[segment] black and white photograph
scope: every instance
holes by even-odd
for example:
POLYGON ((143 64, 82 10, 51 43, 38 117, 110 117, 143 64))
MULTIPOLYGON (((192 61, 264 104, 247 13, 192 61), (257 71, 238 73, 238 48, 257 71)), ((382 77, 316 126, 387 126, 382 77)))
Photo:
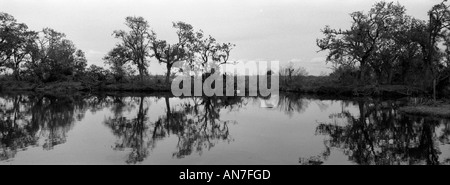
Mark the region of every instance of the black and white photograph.
POLYGON ((0 165, 119 165, 123 166, 148 165, 177 166, 180 170, 169 173, 177 180, 200 180, 208 182, 226 179, 267 180, 277 177, 277 173, 264 166, 356 165, 450 165, 450 3, 445 0, 41 0, 0 0, 0 165), (229 166, 229 170, 208 172, 206 167, 202 172, 184 166, 198 167, 229 166))

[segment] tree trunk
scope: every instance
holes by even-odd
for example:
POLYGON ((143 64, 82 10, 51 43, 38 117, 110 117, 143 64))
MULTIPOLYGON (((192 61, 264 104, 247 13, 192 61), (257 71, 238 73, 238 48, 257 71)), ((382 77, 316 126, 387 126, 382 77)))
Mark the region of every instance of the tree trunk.
POLYGON ((145 71, 141 68, 139 68, 139 75, 141 83, 143 80, 143 74, 144 72, 142 71, 145 71))
POLYGON ((434 78, 433 81, 433 100, 436 101, 436 84, 437 86, 436 82, 436 78, 434 78))
POLYGON ((13 75, 15 79, 16 80, 20 80, 19 71, 19 69, 14 69, 13 74, 13 75))
POLYGON ((144 80, 144 73, 146 70, 146 68, 144 62, 145 60, 142 58, 138 59, 139 63, 138 61, 138 66, 140 78, 140 81, 143 82, 144 80))
POLYGON ((366 69, 365 65, 361 64, 360 69, 359 79, 360 83, 363 82, 364 82, 365 78, 365 67, 366 69))
POLYGON ((13 75, 16 80, 20 80, 20 68, 18 63, 16 63, 15 65, 14 63, 13 75))
POLYGON ((374 70, 376 77, 376 85, 380 85, 383 84, 383 74, 381 70, 377 69, 374 70))
POLYGON ((388 81, 387 83, 390 85, 392 85, 393 77, 394 76, 392 68, 389 70, 388 81))
POLYGON ((166 125, 167 124, 166 126, 169 126, 170 124, 171 112, 170 101, 168 96, 166 94, 165 99, 166 107, 167 111, 166 112, 167 121, 166 125))
POLYGON ((167 69, 166 80, 165 79, 167 86, 170 82, 170 78, 171 70, 171 66, 169 65, 167 65, 167 69))

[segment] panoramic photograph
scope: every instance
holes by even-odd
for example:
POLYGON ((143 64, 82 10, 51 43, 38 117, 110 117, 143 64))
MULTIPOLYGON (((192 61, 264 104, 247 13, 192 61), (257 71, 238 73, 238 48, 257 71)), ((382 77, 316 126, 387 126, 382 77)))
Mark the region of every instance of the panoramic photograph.
MULTIPOLYGON (((441 0, 175 0, 0 0, 0 165, 450 165, 450 2, 441 0)), ((180 179, 203 178, 209 182, 213 177, 212 172, 195 176, 187 169, 174 175, 180 179)), ((251 172, 253 179, 270 179, 270 171, 262 169, 251 172)), ((226 171, 223 178, 239 175, 226 171)))

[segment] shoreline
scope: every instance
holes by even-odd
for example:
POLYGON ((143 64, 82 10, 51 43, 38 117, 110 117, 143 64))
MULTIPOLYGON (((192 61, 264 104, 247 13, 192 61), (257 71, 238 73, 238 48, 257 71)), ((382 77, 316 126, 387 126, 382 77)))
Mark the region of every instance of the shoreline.
MULTIPOLYGON (((137 92, 144 93, 167 92, 171 92, 170 86, 160 83, 127 83, 104 83, 91 84, 80 82, 57 82, 37 84, 21 81, 0 81, 0 92, 25 92, 27 91, 32 92, 56 94, 61 93, 92 92, 137 92)), ((427 96, 427 94, 424 90, 414 87, 402 85, 382 85, 378 86, 370 85, 365 86, 349 85, 346 86, 337 84, 320 85, 312 86, 299 86, 293 85, 293 87, 280 84, 279 92, 307 94, 337 96, 354 97, 397 97, 427 96)))
POLYGON ((436 117, 443 118, 450 118, 450 104, 442 104, 438 105, 417 105, 413 106, 409 105, 410 106, 400 107, 399 110, 400 112, 411 115, 426 116, 436 117))
MULTIPOLYGON (((130 93, 147 94, 165 94, 171 92, 169 87, 163 84, 128 83, 116 84, 108 84, 102 83, 95 85, 90 85, 79 82, 57 82, 45 84, 34 84, 27 82, 20 82, 4 81, 0 83, 0 93, 35 93, 56 96, 64 96, 80 94, 126 94, 130 93)), ((300 95, 313 96, 323 96, 337 98, 387 98, 401 98, 419 96, 426 97, 426 93, 417 88, 398 85, 384 86, 342 86, 336 85, 334 86, 324 86, 301 88, 292 88, 280 87, 280 92, 300 95)), ((424 104, 402 106, 398 110, 403 113, 411 115, 430 116, 444 118, 450 118, 450 103, 442 103, 438 104, 434 103, 430 105, 424 104)))

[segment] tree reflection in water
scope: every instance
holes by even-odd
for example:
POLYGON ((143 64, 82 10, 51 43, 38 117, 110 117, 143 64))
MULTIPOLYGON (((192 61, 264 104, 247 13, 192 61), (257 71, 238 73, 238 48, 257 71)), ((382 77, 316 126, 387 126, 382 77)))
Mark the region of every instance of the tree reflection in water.
POLYGON ((0 155, 0 160, 7 160, 13 158, 18 151, 26 149, 29 146, 41 146, 46 150, 52 150, 55 146, 66 142, 67 133, 72 127, 76 119, 81 120, 84 116, 86 110, 85 101, 80 97, 59 97, 59 98, 48 96, 35 96, 16 95, 12 96, 5 96, 0 99, 0 142, 1 146, 0 155))
MULTIPOLYGON (((245 97, 245 99, 251 99, 253 106, 258 106, 260 107, 282 112, 287 116, 291 117, 295 114, 301 114, 307 109, 309 105, 312 101, 304 96, 298 94, 290 93, 281 93, 281 94, 264 97, 245 97)), ((317 105, 322 109, 326 109, 326 105, 316 100, 317 105)))
POLYGON ((135 163, 143 161, 147 157, 149 148, 153 148, 155 143, 153 141, 148 135, 148 130, 150 125, 147 124, 148 120, 148 106, 144 106, 144 99, 146 99, 142 96, 136 99, 132 99, 138 104, 138 110, 135 117, 131 119, 129 119, 122 115, 122 111, 125 105, 120 99, 114 98, 114 117, 105 120, 105 124, 112 129, 113 134, 118 137, 118 141, 114 147, 115 150, 124 150, 130 147, 131 151, 128 156, 127 163, 135 163))
POLYGON ((146 97, 139 97, 139 106, 137 109, 137 115, 132 118, 125 117, 122 110, 125 104, 123 98, 115 98, 113 109, 114 117, 105 119, 105 124, 112 129, 118 140, 114 148, 118 150, 130 149, 131 151, 126 162, 132 164, 142 162, 148 155, 150 150, 154 149, 158 140, 161 140, 173 134, 178 136, 177 151, 172 155, 177 158, 182 158, 195 152, 201 155, 204 149, 209 149, 215 145, 218 141, 233 141, 229 135, 228 124, 236 122, 229 120, 224 121, 220 119, 220 111, 223 109, 231 110, 242 105, 243 97, 188 97, 189 101, 185 103, 181 103, 177 108, 172 108, 170 102, 170 98, 166 95, 164 98, 166 106, 165 115, 160 115, 156 122, 150 122, 147 115, 148 111, 148 106, 144 105, 146 97))
POLYGON ((218 141, 225 141, 229 142, 233 139, 230 137, 228 125, 231 124, 235 124, 236 122, 232 120, 227 120, 225 121, 220 119, 220 109, 227 109, 232 110, 241 106, 242 98, 240 97, 192 97, 192 104, 188 103, 182 104, 182 109, 175 111, 177 116, 173 117, 177 120, 162 118, 163 122, 167 122, 173 133, 177 134, 178 138, 177 149, 179 150, 173 154, 175 157, 180 158, 189 155, 194 151, 201 154, 204 148, 209 149, 213 147, 218 141))
POLYGON ((448 163, 449 159, 438 160, 441 152, 439 148, 439 144, 448 144, 450 133, 449 120, 410 116, 398 113, 396 109, 396 102, 390 101, 381 103, 379 102, 357 101, 360 116, 353 115, 348 111, 344 110, 337 114, 329 115, 335 123, 322 123, 317 127, 316 134, 328 136, 324 143, 326 149, 321 155, 309 158, 301 158, 299 163, 306 164, 321 164, 330 154, 332 148, 342 150, 349 160, 358 164, 375 164, 379 165, 404 164, 437 164, 448 163), (345 123, 339 123, 340 118, 345 123))
MULTIPOLYGON (((159 141, 172 136, 177 137, 176 148, 171 156, 175 158, 181 158, 194 154, 201 154, 206 150, 210 149, 220 142, 229 142, 234 141, 230 133, 229 124, 236 124, 236 120, 226 120, 221 117, 224 111, 238 110, 252 100, 259 103, 260 98, 238 97, 195 97, 173 98, 166 95, 148 97, 142 96, 132 97, 110 96, 84 96, 56 97, 40 95, 3 95, 0 99, 0 161, 12 159, 20 150, 25 150, 29 147, 41 147, 45 150, 51 150, 56 146, 66 142, 68 133, 77 121, 83 120, 87 111, 95 112, 109 107, 113 115, 105 118, 104 123, 112 132, 116 140, 113 149, 127 152, 126 163, 131 164, 139 163, 146 159, 159 141), (163 100, 165 109, 161 115, 151 115, 150 106, 153 100, 163 100)), ((441 146, 450 144, 450 127, 449 120, 418 117, 403 115, 396 111, 398 102, 392 101, 342 101, 342 111, 331 115, 332 123, 320 123, 316 129, 316 134, 325 136, 325 151, 317 156, 300 159, 301 164, 322 164, 330 155, 332 149, 337 149, 341 151, 347 156, 349 161, 359 164, 438 164, 449 163, 450 159, 443 159, 441 146), (360 113, 352 113, 345 108, 356 104, 360 113)), ((321 101, 314 101, 310 99, 289 94, 280 94, 276 103, 271 109, 284 112, 287 116, 303 113, 310 103, 315 102, 322 111, 328 107, 321 101)))
POLYGON ((290 94, 280 94, 279 97, 278 106, 279 110, 284 112, 284 113, 290 117, 294 114, 300 114, 304 112, 308 107, 311 101, 308 99, 303 97, 296 94, 288 93, 290 94))
POLYGON ((117 140, 113 148, 117 150, 131 150, 126 161, 130 164, 141 162, 148 156, 150 151, 156 146, 156 142, 165 138, 172 134, 178 136, 177 151, 173 153, 174 157, 181 158, 195 152, 201 154, 204 149, 209 149, 220 141, 232 141, 229 132, 228 125, 236 122, 232 120, 220 120, 220 110, 232 110, 242 106, 243 97, 195 97, 185 98, 186 102, 171 109, 169 96, 159 97, 165 99, 166 107, 165 114, 158 116, 157 121, 149 122, 149 107, 148 98, 142 96, 129 98, 112 96, 82 96, 64 97, 15 95, 0 97, 0 147, 0 160, 7 160, 13 158, 18 151, 26 149, 30 146, 40 146, 47 150, 51 150, 57 145, 65 143, 67 139, 67 134, 71 129, 76 121, 82 120, 87 110, 94 112, 110 106, 114 116, 105 119, 104 123, 111 129, 117 140), (125 113, 135 111, 135 115, 129 118, 125 113))

